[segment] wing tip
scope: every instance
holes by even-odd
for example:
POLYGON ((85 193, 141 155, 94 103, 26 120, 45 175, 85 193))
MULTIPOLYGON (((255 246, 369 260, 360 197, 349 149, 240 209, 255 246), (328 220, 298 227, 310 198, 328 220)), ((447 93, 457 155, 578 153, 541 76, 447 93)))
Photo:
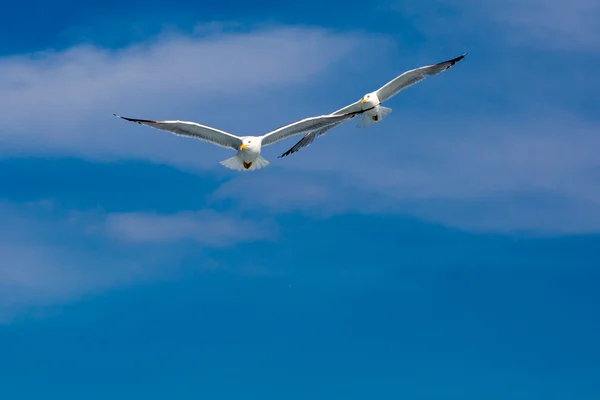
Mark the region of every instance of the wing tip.
POLYGON ((298 151, 300 149, 295 147, 297 146, 294 146, 276 158, 282 158, 290 155, 298 151))
POLYGON ((455 58, 439 63, 437 64, 440 65, 447 64, 447 67, 445 68, 449 68, 455 64, 460 61, 467 56, 468 52, 466 52, 461 55, 455 58))
POLYGON ((301 148, 310 146, 316 137, 316 135, 314 131, 313 131, 304 136, 304 137, 293 146, 277 158, 282 158, 292 154, 299 151, 301 148))
POLYGON ((140 124, 145 123, 156 123, 158 122, 153 120, 149 120, 130 118, 118 115, 114 113, 113 114, 114 116, 128 121, 133 122, 140 124))

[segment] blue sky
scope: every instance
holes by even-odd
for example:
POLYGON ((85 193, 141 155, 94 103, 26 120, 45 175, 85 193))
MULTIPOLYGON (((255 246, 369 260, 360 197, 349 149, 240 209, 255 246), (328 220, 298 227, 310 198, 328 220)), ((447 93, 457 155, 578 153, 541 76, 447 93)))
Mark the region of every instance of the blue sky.
POLYGON ((600 224, 598 74, 600 5, 590 0, 572 0, 566 9, 553 0, 497 1, 299 2, 207 3, 187 1, 74 2, 16 2, 3 9, 0 49, 0 299, 0 391, 1 399, 164 398, 363 399, 597 399, 600 394, 600 319, 598 315, 600 270, 600 224), (264 149, 270 167, 241 175, 218 164, 231 155, 227 150, 117 120, 112 113, 141 118, 193 120, 242 135, 262 133, 297 119, 335 111, 408 69, 453 58, 465 52, 470 55, 449 70, 407 89, 385 104, 394 110, 385 121, 362 131, 348 122, 290 157, 276 158, 300 137, 264 149))

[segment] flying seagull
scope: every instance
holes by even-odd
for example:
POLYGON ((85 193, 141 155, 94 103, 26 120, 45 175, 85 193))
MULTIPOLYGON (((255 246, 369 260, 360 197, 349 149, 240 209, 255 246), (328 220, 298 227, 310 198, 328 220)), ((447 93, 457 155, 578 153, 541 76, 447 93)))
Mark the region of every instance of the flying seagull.
POLYGON ((269 162, 260 156, 262 146, 270 145, 294 135, 320 128, 352 118, 364 111, 356 110, 351 112, 334 115, 324 115, 302 119, 274 130, 262 136, 237 136, 224 131, 192 122, 173 120, 147 120, 123 117, 116 114, 112 114, 122 119, 151 127, 156 129, 170 132, 176 135, 198 139, 226 148, 231 148, 237 151, 236 155, 220 162, 224 166, 231 169, 240 171, 249 170, 257 170, 270 164, 269 162))
MULTIPOLYGON (((402 90, 419 82, 430 76, 436 75, 446 70, 464 58, 468 53, 464 53, 463 55, 446 61, 431 65, 421 67, 404 72, 375 91, 366 94, 359 100, 342 108, 330 115, 341 115, 362 110, 364 113, 358 124, 361 128, 369 126, 382 120, 392 112, 392 109, 380 105, 385 101, 394 96, 402 90)), ((303 138, 287 151, 277 158, 281 158, 298 151, 301 148, 310 145, 316 137, 324 135, 328 131, 346 121, 344 120, 337 122, 307 133, 303 138)))

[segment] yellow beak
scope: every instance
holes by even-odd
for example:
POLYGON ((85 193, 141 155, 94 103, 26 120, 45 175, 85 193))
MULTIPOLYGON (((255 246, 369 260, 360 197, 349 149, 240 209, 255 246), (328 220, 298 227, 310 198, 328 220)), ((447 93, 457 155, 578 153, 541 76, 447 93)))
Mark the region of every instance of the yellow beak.
POLYGON ((244 144, 242 144, 239 149, 242 150, 244 150, 247 146, 244 144))
POLYGON ((366 103, 366 99, 364 98, 362 98, 361 101, 361 103, 366 103))

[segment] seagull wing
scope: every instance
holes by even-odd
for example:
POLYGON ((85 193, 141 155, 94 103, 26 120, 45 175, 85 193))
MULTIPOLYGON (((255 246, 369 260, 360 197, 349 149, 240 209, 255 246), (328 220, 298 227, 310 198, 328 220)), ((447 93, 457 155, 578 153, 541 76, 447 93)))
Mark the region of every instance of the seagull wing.
POLYGON ((362 105, 359 99, 356 101, 332 113, 331 115, 339 115, 351 113, 354 113, 362 111, 362 105))
MULTIPOLYGON (((292 147, 284 153, 277 158, 281 158, 296 152, 300 150, 301 148, 309 146, 313 142, 316 137, 320 137, 330 130, 343 123, 347 121, 345 118, 344 120, 330 124, 330 125, 309 132, 292 147)), ((360 101, 356 101, 332 113, 331 115, 342 115, 348 113, 359 113, 363 111, 360 101)))
POLYGON ((170 121, 166 120, 146 120, 123 117, 115 114, 114 115, 125 120, 152 127, 156 129, 170 132, 176 135, 193 138, 205 141, 222 147, 231 148, 238 150, 242 143, 242 138, 217 129, 192 122, 174 120, 170 121))
POLYGON ((294 153, 300 150, 301 148, 309 146, 314 140, 316 137, 324 135, 328 131, 341 124, 347 120, 342 121, 334 123, 328 126, 312 131, 308 133, 293 146, 277 158, 281 158, 294 153))
POLYGON ((392 97, 402 90, 421 81, 427 77, 439 74, 452 66, 464 58, 467 54, 467 53, 450 60, 431 65, 421 67, 407 71, 395 78, 378 89, 376 93, 380 101, 383 102, 392 97))
POLYGON ((300 133, 329 126, 329 125, 339 123, 352 118, 357 115, 363 112, 362 110, 339 115, 325 115, 314 117, 306 118, 276 129, 262 136, 262 145, 266 146, 300 133))

